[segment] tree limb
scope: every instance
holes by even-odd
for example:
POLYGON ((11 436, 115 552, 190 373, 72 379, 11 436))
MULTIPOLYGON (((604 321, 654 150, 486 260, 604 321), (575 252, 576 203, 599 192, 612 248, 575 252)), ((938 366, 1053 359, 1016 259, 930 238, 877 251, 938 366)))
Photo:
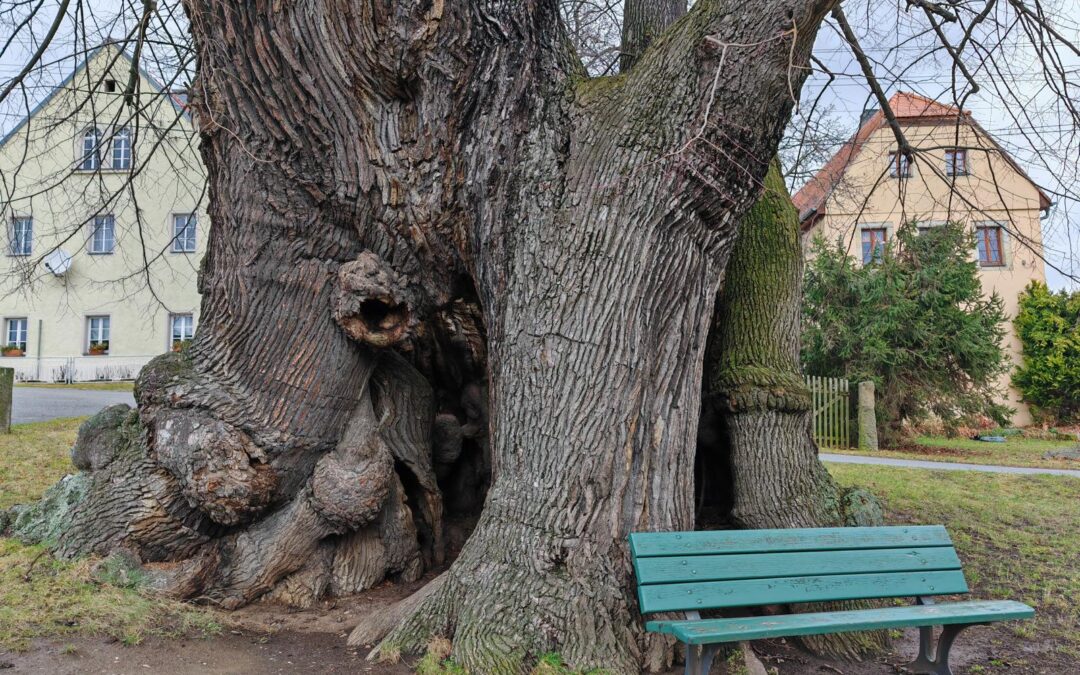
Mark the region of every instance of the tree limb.
POLYGON ((885 118, 897 141, 900 152, 906 155, 910 155, 912 150, 889 104, 886 96, 874 72, 869 59, 861 47, 858 40, 841 7, 837 5, 832 10, 832 16, 839 26, 845 39, 851 48, 853 53, 861 68, 866 80, 879 104, 881 111, 885 118))

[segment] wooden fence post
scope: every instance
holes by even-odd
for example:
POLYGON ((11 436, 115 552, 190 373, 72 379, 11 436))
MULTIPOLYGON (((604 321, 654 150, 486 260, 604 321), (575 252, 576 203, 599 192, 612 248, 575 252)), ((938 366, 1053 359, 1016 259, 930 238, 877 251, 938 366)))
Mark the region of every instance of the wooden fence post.
POLYGON ((858 384, 858 449, 866 451, 875 451, 879 449, 876 425, 875 402, 875 390, 873 381, 865 381, 858 384))
POLYGON ((14 376, 14 368, 0 368, 0 432, 5 433, 10 433, 11 429, 11 418, 13 394, 14 376))

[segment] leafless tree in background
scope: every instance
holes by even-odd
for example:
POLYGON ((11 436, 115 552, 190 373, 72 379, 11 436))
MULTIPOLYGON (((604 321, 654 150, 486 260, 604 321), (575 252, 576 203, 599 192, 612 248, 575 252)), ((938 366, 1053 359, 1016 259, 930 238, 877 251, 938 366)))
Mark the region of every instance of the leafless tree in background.
POLYGON ((190 264, 189 258, 165 256, 171 244, 143 236, 163 224, 145 222, 141 200, 157 193, 155 186, 163 177, 145 175, 151 160, 171 168, 172 182, 188 210, 205 203, 205 172, 197 158, 197 137, 192 131, 190 113, 185 110, 188 84, 193 74, 194 60, 180 6, 87 3, 79 2, 0 3, 0 34, 8 35, 0 44, 0 129, 4 134, 19 133, 5 140, 4 163, 0 170, 0 213, 8 224, 15 213, 33 203, 33 212, 61 225, 57 241, 44 248, 36 247, 32 256, 10 258, 2 292, 32 298, 38 281, 48 274, 41 262, 59 248, 81 256, 97 215, 123 211, 133 218, 116 223, 116 236, 126 238, 125 253, 137 248, 137 258, 122 276, 97 282, 111 286, 110 293, 127 299, 148 298, 159 305, 158 280, 150 269, 190 264), (130 167, 119 181, 106 160, 88 169, 77 152, 67 152, 67 146, 76 147, 87 119, 102 131, 100 153, 107 161, 117 130, 129 135, 127 141, 132 149, 130 167), (117 52, 108 60, 107 69, 124 71, 118 85, 106 81, 106 72, 74 71, 107 42, 133 57, 145 74, 159 82, 162 92, 145 91, 139 71, 117 52), (64 101, 59 114, 36 113, 35 107, 60 85, 55 97, 64 101), (110 96, 123 99, 127 105, 96 109, 108 85, 110 96), (55 161, 57 157, 68 157, 67 163, 55 161))
POLYGON ((560 13, 566 26, 567 32, 575 47, 584 67, 590 76, 603 76, 616 74, 619 68, 620 44, 623 4, 623 0, 560 0, 560 13))

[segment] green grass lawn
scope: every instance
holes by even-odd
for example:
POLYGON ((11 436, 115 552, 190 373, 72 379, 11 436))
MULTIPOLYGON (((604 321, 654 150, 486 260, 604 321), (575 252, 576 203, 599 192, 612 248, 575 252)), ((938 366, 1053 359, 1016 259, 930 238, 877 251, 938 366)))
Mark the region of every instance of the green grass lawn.
POLYGON ((57 383, 47 383, 35 382, 17 383, 16 387, 37 388, 48 388, 78 390, 121 391, 133 391, 133 381, 102 381, 100 382, 80 382, 71 384, 57 383))
MULTIPOLYGON (((28 546, 12 539, 0 538, 0 651, 26 649, 33 639, 44 637, 62 638, 68 635, 108 635, 129 644, 136 644, 149 635, 213 634, 220 630, 220 616, 214 612, 189 605, 144 594, 137 588, 106 583, 95 578, 94 569, 99 561, 90 558, 72 562, 56 561, 38 546, 28 546)), ((13 426, 13 434, 0 436, 0 509, 33 500, 65 474, 75 470, 70 461, 70 449, 83 417, 13 426)))
POLYGON ((866 487, 879 496, 886 508, 888 522, 898 524, 943 524, 948 528, 962 560, 974 598, 1023 600, 1037 609, 1036 620, 1008 624, 1008 629, 1019 639, 1049 638, 1059 653, 1080 661, 1080 479, 1061 476, 1013 476, 972 472, 943 472, 889 467, 829 464, 830 473, 843 485, 866 487))
POLYGON ((85 418, 68 418, 28 424, 13 425, 11 434, 0 434, 0 509, 5 509, 14 504, 27 502, 38 498, 42 492, 64 475, 75 471, 70 460, 70 450, 74 442, 78 427, 85 418))
POLYGON ((1074 440, 1052 440, 1025 438, 1020 436, 1008 436, 1003 444, 978 441, 968 438, 949 438, 941 436, 918 436, 906 447, 867 452, 852 450, 827 450, 840 454, 860 455, 920 460, 1029 467, 1072 469, 1080 470, 1080 461, 1063 459, 1044 459, 1043 455, 1048 451, 1069 448, 1079 444, 1074 440))

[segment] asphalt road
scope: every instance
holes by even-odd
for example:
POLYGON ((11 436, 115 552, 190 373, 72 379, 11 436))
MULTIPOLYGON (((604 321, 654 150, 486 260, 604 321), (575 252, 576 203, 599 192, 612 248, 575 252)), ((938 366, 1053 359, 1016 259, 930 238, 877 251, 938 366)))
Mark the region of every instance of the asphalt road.
POLYGON ((12 424, 42 421, 58 418, 88 416, 107 406, 119 403, 126 403, 133 406, 135 402, 132 392, 23 387, 16 386, 13 392, 12 415, 12 424))

